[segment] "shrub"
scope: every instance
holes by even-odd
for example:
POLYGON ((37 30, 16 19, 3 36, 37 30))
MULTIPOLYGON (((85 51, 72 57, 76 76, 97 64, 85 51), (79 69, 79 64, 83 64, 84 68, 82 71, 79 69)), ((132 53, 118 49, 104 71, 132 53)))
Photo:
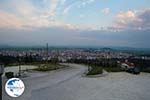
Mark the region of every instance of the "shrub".
POLYGON ((140 70, 143 72, 150 73, 150 68, 146 68, 144 69, 140 70))
POLYGON ((112 72, 122 72, 124 70, 119 67, 107 67, 103 69, 107 70, 105 71, 112 72))
POLYGON ((6 72, 5 75, 8 79, 11 78, 15 77, 14 76, 14 73, 12 72, 6 72))
POLYGON ((41 71, 47 71, 56 70, 64 67, 66 67, 58 64, 52 64, 48 63, 50 64, 42 64, 38 66, 39 67, 34 70, 41 71))
POLYGON ((92 67, 92 69, 86 74, 89 75, 93 75, 102 74, 102 72, 103 72, 101 67, 92 67))

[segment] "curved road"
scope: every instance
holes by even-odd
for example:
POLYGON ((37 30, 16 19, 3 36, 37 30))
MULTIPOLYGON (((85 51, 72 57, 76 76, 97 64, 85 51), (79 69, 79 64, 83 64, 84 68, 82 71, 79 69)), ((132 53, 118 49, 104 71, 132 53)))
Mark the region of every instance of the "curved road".
POLYGON ((3 100, 149 100, 150 96, 150 85, 149 87, 150 81, 150 74, 144 73, 139 74, 141 75, 133 75, 128 73, 122 72, 114 73, 110 73, 106 76, 104 77, 94 78, 90 78, 82 77, 82 75, 86 69, 88 68, 82 65, 72 64, 68 65, 72 67, 71 68, 63 69, 46 73, 39 73, 38 77, 34 76, 26 78, 23 79, 24 82, 26 87, 24 94, 20 97, 16 98, 12 98, 8 96, 4 91, 3 94, 3 100))
MULTIPOLYGON (((47 100, 51 99, 49 98, 51 93, 46 90, 50 90, 66 82, 75 78, 76 77, 81 77, 81 76, 85 71, 87 67, 86 67, 82 65, 72 64, 65 64, 71 66, 68 68, 61 69, 53 71, 47 72, 40 72, 36 73, 35 77, 33 76, 26 78, 21 79, 24 81, 25 86, 25 90, 24 94, 20 97, 16 98, 9 97, 4 91, 4 86, 3 89, 3 100, 47 100), (46 97, 45 99, 45 95, 47 95, 46 97), (44 99, 43 98, 44 95, 44 99), (40 75, 37 75, 38 74, 40 75)), ((4 81, 3 86, 6 81, 4 78, 4 81)))

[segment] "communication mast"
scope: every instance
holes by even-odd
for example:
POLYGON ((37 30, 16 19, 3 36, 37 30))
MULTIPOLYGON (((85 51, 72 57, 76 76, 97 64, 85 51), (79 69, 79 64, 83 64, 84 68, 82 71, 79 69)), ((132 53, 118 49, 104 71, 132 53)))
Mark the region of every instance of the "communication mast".
POLYGON ((48 42, 46 45, 46 61, 48 64, 48 42))

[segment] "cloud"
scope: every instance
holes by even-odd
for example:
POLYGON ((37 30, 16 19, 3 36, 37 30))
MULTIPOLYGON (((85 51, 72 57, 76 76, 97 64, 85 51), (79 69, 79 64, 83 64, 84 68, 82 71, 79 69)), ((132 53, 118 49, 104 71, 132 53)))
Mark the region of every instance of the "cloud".
POLYGON ((51 0, 49 7, 50 12, 53 12, 56 8, 59 2, 59 0, 51 0))
POLYGON ((9 1, 5 0, 2 2, 1 2, 0 6, 3 5, 3 8, 2 6, 1 11, 7 12, 8 13, 12 13, 12 14, 17 16, 20 17, 25 18, 29 18, 35 16, 40 14, 36 14, 39 13, 39 10, 37 9, 36 8, 30 1, 31 0, 21 0, 21 2, 20 2, 17 0, 13 0, 9 1))
MULTIPOLYGON (((19 6, 17 0, 14 0, 10 2, 7 2, 7 5, 11 5, 9 7, 14 11, 8 11, 0 10, 0 27, 10 28, 17 29, 25 29, 29 30, 42 27, 57 27, 68 28, 69 30, 73 30, 74 28, 74 26, 69 23, 66 23, 62 21, 56 20, 54 18, 55 14, 54 12, 56 8, 59 1, 60 0, 52 0, 50 6, 49 11, 46 10, 42 11, 40 10, 28 0, 21 0, 23 1, 19 2, 19 6)), ((71 6, 69 6, 64 12, 64 13, 68 13, 69 10, 71 6)), ((43 1, 47 3, 48 3, 48 0, 43 1)))
POLYGON ((85 6, 94 2, 96 0, 87 0, 85 1, 84 1, 79 4, 78 3, 78 8, 84 7, 85 6))
MULTIPOLYGON (((11 0, 13 1, 2 3, 6 6, 3 6, 7 8, 9 4, 9 9, 13 9, 11 10, 6 11, 2 9, 3 13, 4 12, 8 14, 2 14, 2 17, 9 17, 9 15, 13 15, 14 16, 10 22, 13 24, 13 23, 17 23, 13 21, 19 20, 16 22, 20 24, 11 25, 13 26, 11 27, 9 27, 8 24, 6 26, 6 22, 7 20, 2 21, 4 22, 5 21, 5 26, 5 27, 12 28, 18 29, 16 28, 23 29, 29 29, 42 27, 60 27, 60 26, 64 28, 75 29, 76 27, 74 25, 64 21, 62 19, 61 21, 58 19, 57 18, 58 15, 64 14, 64 16, 69 13, 69 12, 72 8, 77 6, 78 4, 84 2, 82 1, 70 1, 72 2, 65 0, 41 0, 43 1, 37 4, 35 4, 30 0, 22 0, 21 3, 20 1, 18 6, 18 0, 11 0), (41 5, 45 5, 44 6, 42 9, 41 5), (65 3, 67 4, 63 5, 61 5, 65 3), (69 28, 68 25, 68 23, 69 24, 69 28), (39 6, 40 4, 40 8, 39 6), (16 20, 13 20, 14 19, 16 20)), ((86 0, 85 3, 85 4, 89 4, 95 1, 96 0, 86 0)), ((1 23, 0 27, 4 26, 1 22, 0 25, 1 23)), ((80 15, 80 19, 82 17, 84 17, 80 15)))
POLYGON ((6 28, 17 29, 21 30, 20 29, 30 30, 43 27, 47 28, 50 27, 48 28, 53 27, 58 27, 71 30, 75 30, 75 27, 72 25, 68 23, 63 22, 49 19, 47 16, 48 15, 43 16, 39 16, 33 17, 29 19, 24 19, 13 14, 2 11, 0 11, 0 16, 1 16, 0 20, 1 24, 0 22, 0 28, 6 28))
POLYGON ((96 0, 89 0, 85 1, 85 4, 89 4, 94 2, 96 0))
POLYGON ((79 16, 81 19, 85 17, 83 14, 80 14, 79 16))
POLYGON ((19 18, 13 14, 8 13, 3 11, 0 11, 0 27, 7 28, 12 28, 13 27, 17 29, 21 29, 23 27, 24 21, 20 18, 19 18))
POLYGON ((80 41, 77 41, 78 37, 77 38, 77 33, 74 31, 70 30, 60 27, 52 27, 48 28, 42 27, 40 28, 39 28, 35 30, 27 30, 21 31, 23 30, 6 29, 4 28, 0 29, 0 45, 3 44, 19 45, 26 46, 27 44, 27 46, 31 45, 29 46, 38 45, 44 45, 46 43, 50 43, 48 44, 53 46, 62 45, 70 45, 80 41))
POLYGON ((110 12, 110 8, 104 8, 100 11, 103 13, 108 14, 110 12))
POLYGON ((63 5, 65 5, 63 4, 67 1, 66 0, 62 0, 60 1, 62 6, 63 5))
POLYGON ((94 45, 107 46, 120 46, 124 47, 122 46, 129 47, 150 48, 149 44, 150 40, 149 39, 150 35, 148 30, 125 30, 114 32, 115 31, 103 30, 92 30, 88 31, 84 31, 80 32, 80 37, 87 38, 91 39, 92 41, 90 42, 94 45))
POLYGON ((46 18, 50 17, 48 18, 50 18, 58 15, 58 11, 57 10, 63 7, 63 6, 66 1, 67 0, 44 0, 45 3, 44 4, 45 9, 41 11, 44 13, 42 13, 43 15, 42 16, 46 18))
POLYGON ((142 30, 150 30, 150 9, 145 9, 141 10, 135 11, 119 12, 116 17, 114 22, 114 26, 119 28, 126 29, 142 30))
POLYGON ((43 14, 42 13, 41 17, 44 18, 52 17, 56 14, 48 12, 43 14))
MULTIPOLYGON (((58 19, 63 13, 64 15, 69 14, 69 13, 72 8, 73 10, 75 6, 76 8, 79 3, 81 6, 93 3, 95 0, 80 0, 75 1, 63 0, 44 0, 40 3, 36 4, 34 4, 32 0, 23 0, 20 2, 17 0, 12 0, 8 2, 4 0, 0 5, 4 5, 0 11, 1 17, 0 22, 1 20, 0 27, 5 27, 19 29, 28 29, 44 27, 61 27, 70 29, 87 30, 101 30, 118 31, 126 29, 132 29, 143 30, 150 29, 150 23, 149 18, 150 9, 145 9, 141 10, 133 11, 132 10, 124 12, 120 12, 115 16, 114 21, 111 26, 104 26, 107 28, 101 28, 101 25, 100 27, 96 21, 95 24, 84 24, 89 22, 89 18, 81 14, 84 12, 77 12, 75 11, 79 19, 80 18, 86 20, 83 25, 80 20, 76 23, 75 21, 70 21, 74 23, 68 23, 66 19, 62 17, 62 18, 58 19), (44 8, 42 10, 42 8, 44 4, 44 8), (2 3, 5 2, 4 4, 2 3)), ((101 10, 102 12, 107 14, 111 11, 110 10, 109 8, 105 8, 101 10)), ((95 17, 93 16, 92 15, 91 19, 95 17)), ((75 18, 72 20, 76 20, 75 18)), ((75 14, 71 15, 72 16, 75 14)), ((98 19, 93 19, 96 20, 98 19)), ((95 22, 90 22, 93 23, 95 22)))
POLYGON ((149 43, 150 42, 149 38, 150 36, 149 31, 143 30, 134 30, 114 32, 98 30, 93 30, 89 31, 85 30, 78 32, 80 31, 74 31, 70 30, 60 27, 51 27, 49 28, 41 27, 35 30, 29 30, 31 31, 26 30, 22 31, 23 30, 4 29, 6 28, 0 29, 0 35, 1 33, 0 40, 0 44, 4 44, 19 45, 26 46, 41 45, 45 45, 45 43, 49 43, 49 45, 54 46, 54 45, 57 46, 63 45, 68 46, 118 46, 137 47, 143 47, 150 48, 149 43))
POLYGON ((128 12, 118 12, 120 13, 116 16, 119 18, 134 18, 135 16, 135 12, 131 11, 126 11, 128 12))
POLYGON ((71 9, 72 5, 71 5, 67 7, 63 10, 63 14, 68 14, 69 10, 71 9))
POLYGON ((66 0, 44 0, 44 5, 46 9, 44 9, 46 10, 42 12, 46 12, 43 14, 47 13, 47 17, 50 17, 53 15, 53 16, 56 15, 56 10, 59 6, 60 1, 62 3, 66 2, 64 1, 66 0), (50 16, 48 16, 48 15, 49 15, 50 16))

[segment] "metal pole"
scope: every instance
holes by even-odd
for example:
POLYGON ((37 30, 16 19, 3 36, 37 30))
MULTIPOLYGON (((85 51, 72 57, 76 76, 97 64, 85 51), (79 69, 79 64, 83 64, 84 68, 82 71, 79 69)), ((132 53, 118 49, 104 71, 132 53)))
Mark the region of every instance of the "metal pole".
POLYGON ((20 61, 21 63, 21 58, 19 58, 19 77, 21 77, 21 66, 20 61))
POLYGON ((21 67, 19 63, 19 78, 21 75, 21 67))
POLYGON ((0 74, 0 96, 1 94, 0 99, 1 100, 2 100, 2 74, 0 74))
POLYGON ((48 65, 48 42, 46 45, 46 62, 48 65))

